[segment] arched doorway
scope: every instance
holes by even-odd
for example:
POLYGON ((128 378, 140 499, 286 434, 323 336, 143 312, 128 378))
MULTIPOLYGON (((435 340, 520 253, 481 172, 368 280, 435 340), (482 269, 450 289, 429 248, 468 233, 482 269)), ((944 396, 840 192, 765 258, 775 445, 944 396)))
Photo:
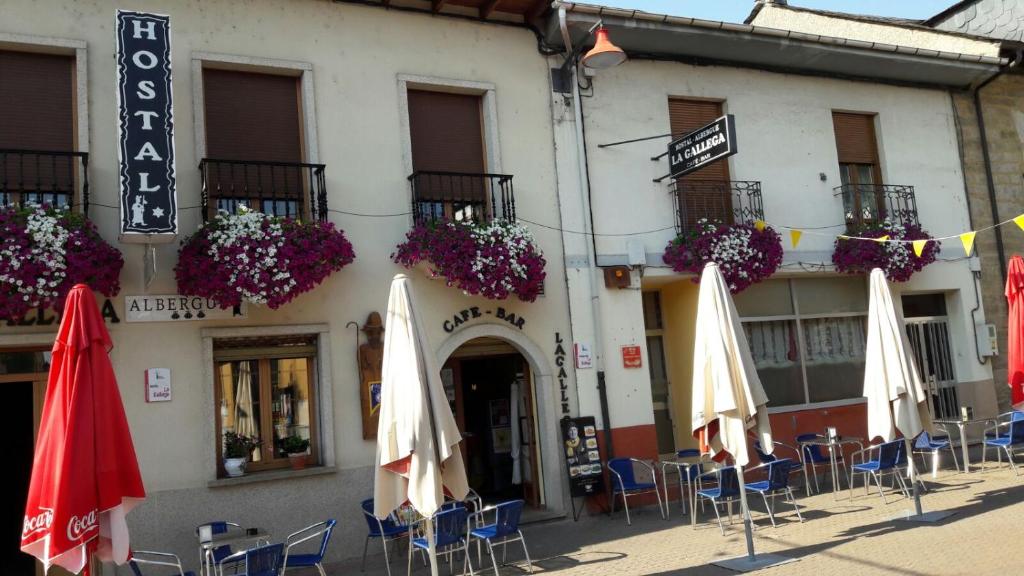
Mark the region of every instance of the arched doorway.
POLYGON ((470 486, 487 502, 522 499, 532 508, 541 508, 545 504, 541 471, 538 420, 533 370, 527 358, 508 341, 492 336, 481 336, 464 342, 452 351, 442 366, 442 378, 448 399, 463 437, 462 449, 470 486))

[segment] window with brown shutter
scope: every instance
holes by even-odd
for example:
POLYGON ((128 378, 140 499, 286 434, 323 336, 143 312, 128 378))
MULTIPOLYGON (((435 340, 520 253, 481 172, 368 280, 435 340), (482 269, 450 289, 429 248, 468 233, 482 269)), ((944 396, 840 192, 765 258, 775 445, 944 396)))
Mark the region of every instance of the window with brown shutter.
MULTIPOLYGON (((680 225, 686 230, 692 230, 701 219, 726 223, 733 223, 732 197, 728 161, 722 159, 680 178, 675 181, 675 191, 678 203, 680 225)), ((671 98, 668 100, 671 131, 674 139, 693 131, 712 122, 723 115, 723 101, 671 98)))
POLYGON ((74 149, 74 56, 0 50, 0 204, 30 202, 66 205, 71 203, 76 179, 80 177, 78 160, 70 154, 74 149))
POLYGON ((484 176, 486 169, 481 96, 421 90, 408 90, 409 125, 414 174, 411 178, 417 211, 434 218, 443 217, 461 220, 479 218, 488 212, 489 179, 484 176))
POLYGON ((309 208, 303 206, 304 191, 309 187, 309 173, 302 165, 303 155, 299 77, 207 68, 203 72, 203 88, 205 115, 206 155, 203 173, 208 194, 217 201, 209 203, 209 212, 214 213, 218 210, 234 212, 241 203, 261 211, 282 216, 306 216, 309 208))
POLYGON ((884 212, 884 195, 878 187, 881 183, 881 177, 875 129, 875 115, 840 112, 832 113, 846 217, 848 222, 868 222, 876 220, 880 214, 884 212))

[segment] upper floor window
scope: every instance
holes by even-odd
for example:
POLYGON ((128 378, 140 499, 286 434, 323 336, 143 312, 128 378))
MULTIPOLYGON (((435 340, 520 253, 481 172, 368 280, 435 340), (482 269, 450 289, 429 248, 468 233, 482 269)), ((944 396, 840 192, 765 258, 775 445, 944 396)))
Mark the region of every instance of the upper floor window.
POLYGON ((847 221, 872 221, 884 207, 880 205, 875 187, 882 183, 875 129, 875 114, 833 112, 832 114, 844 201, 848 210, 847 221))
POLYGON ((85 153, 75 152, 75 117, 74 56, 66 55, 0 50, 0 205, 30 203, 69 206, 77 202, 75 190, 81 190, 85 177, 85 153))
POLYGON ((304 164, 300 76, 283 75, 205 68, 202 75, 205 121, 206 153, 201 168, 208 217, 220 210, 236 212, 241 204, 262 212, 279 216, 307 218, 325 216, 318 213, 323 187, 323 165, 304 164))

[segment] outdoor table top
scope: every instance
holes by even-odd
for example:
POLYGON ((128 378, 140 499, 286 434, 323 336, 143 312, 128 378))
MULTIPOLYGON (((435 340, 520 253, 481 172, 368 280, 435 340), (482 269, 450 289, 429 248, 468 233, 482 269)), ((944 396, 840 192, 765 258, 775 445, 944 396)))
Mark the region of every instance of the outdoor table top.
POLYGON ((238 532, 223 534, 214 534, 209 542, 203 542, 202 545, 204 549, 253 541, 262 540, 266 540, 270 538, 270 533, 261 528, 256 528, 256 534, 250 534, 242 532, 238 532))
POLYGON ((801 445, 829 446, 830 445, 835 446, 850 443, 863 444, 863 438, 847 436, 842 436, 834 439, 830 439, 826 437, 820 437, 807 440, 800 442, 801 445))
POLYGON ((933 420, 934 423, 943 424, 958 425, 975 424, 980 423, 995 422, 997 418, 975 418, 966 420, 958 419, 937 419, 933 420))

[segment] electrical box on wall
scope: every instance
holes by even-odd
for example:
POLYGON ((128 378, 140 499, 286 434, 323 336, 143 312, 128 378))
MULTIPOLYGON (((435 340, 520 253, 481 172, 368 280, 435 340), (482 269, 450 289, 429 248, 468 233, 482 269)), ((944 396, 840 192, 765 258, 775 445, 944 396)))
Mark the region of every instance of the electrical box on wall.
POLYGON ((977 338, 977 348, 981 356, 999 356, 998 345, 998 340, 995 324, 978 325, 976 330, 977 338))
POLYGON ((631 284, 631 269, 627 266, 610 266, 603 268, 605 284, 606 288, 618 288, 620 289, 629 288, 631 284))

